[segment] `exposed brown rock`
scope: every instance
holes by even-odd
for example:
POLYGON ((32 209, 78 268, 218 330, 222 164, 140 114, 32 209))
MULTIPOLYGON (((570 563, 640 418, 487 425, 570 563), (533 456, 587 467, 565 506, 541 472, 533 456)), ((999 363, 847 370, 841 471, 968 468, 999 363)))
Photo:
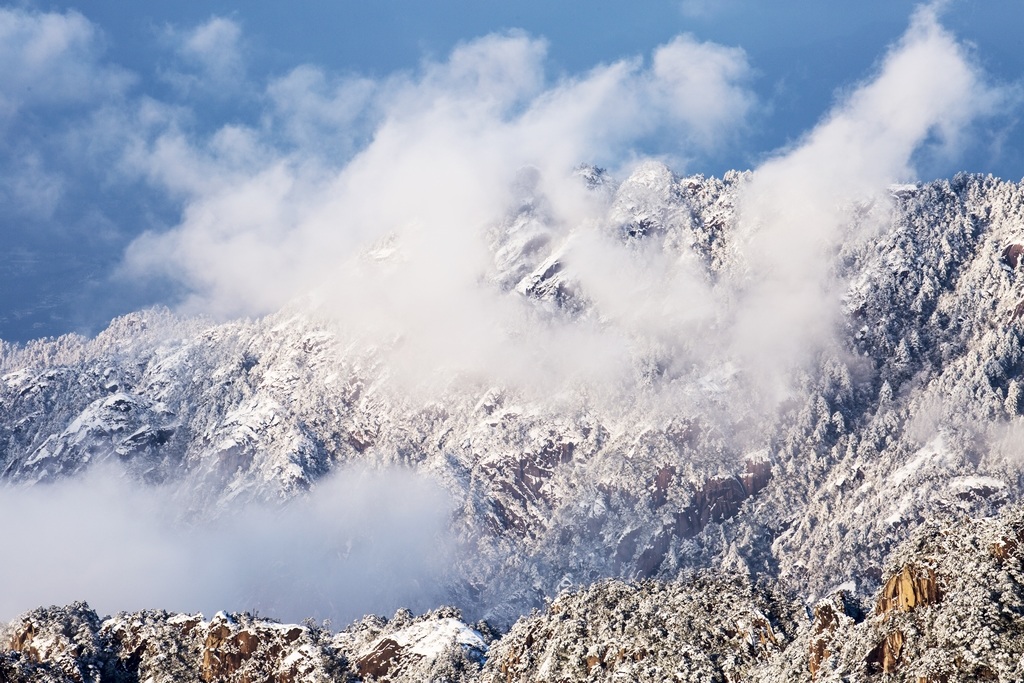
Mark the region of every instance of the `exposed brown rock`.
POLYGON ((740 478, 743 484, 745 493, 749 497, 754 495, 766 487, 771 477, 771 463, 767 461, 759 461, 747 460, 745 467, 745 471, 740 478))
POLYGON ((909 563, 890 578, 885 584, 875 610, 875 614, 884 614, 893 610, 908 612, 917 607, 936 603, 940 601, 941 595, 935 573, 931 568, 920 569, 909 563))
POLYGON ((520 658, 518 654, 514 652, 510 652, 507 657, 503 660, 499 666, 499 672, 505 676, 505 680, 509 682, 513 680, 515 674, 521 666, 520 658))
POLYGON ((899 664, 905 642, 905 636, 901 631, 897 630, 891 633, 868 654, 866 661, 869 671, 875 672, 880 671, 884 673, 893 673, 899 664))
POLYGON ((769 654, 773 651, 778 648, 779 642, 769 621, 762 616, 758 616, 751 620, 749 631, 745 633, 745 636, 756 644, 763 654, 769 654))
POLYGON ((25 621, 20 629, 17 629, 11 639, 10 649, 15 651, 26 652, 29 645, 36 634, 35 625, 30 621, 25 621))
POLYGON ((704 482, 703 486, 694 492, 693 502, 676 515, 676 534, 686 538, 696 536, 708 523, 721 522, 732 517, 737 513, 742 502, 762 490, 771 478, 771 467, 769 462, 747 461, 744 472, 740 476, 714 477, 704 482))
POLYGON ((1015 539, 1011 538, 1004 538, 997 542, 992 544, 989 549, 990 554, 1001 563, 1013 556, 1017 553, 1019 545, 1015 539))
MULTIPOLYGON (((201 674, 204 681, 215 681, 228 680, 242 669, 246 662, 257 654, 264 643, 259 634, 247 628, 235 632, 231 625, 224 621, 214 621, 209 628, 204 644, 201 665, 201 674)), ((272 644, 261 653, 264 659, 271 661, 279 659, 284 650, 278 644, 272 644)), ((251 677, 243 672, 239 680, 246 681, 251 677)))
POLYGON ((1024 543, 1024 529, 1015 529, 1013 535, 1007 535, 995 543, 991 544, 989 548, 990 554, 1001 564, 1011 557, 1018 555, 1022 543, 1024 543))
MULTIPOLYGON (((743 502, 763 489, 771 478, 771 465, 765 461, 747 461, 744 472, 738 475, 711 477, 698 487, 692 483, 684 484, 691 491, 691 503, 673 513, 673 523, 667 525, 641 546, 641 529, 632 529, 621 537, 615 550, 615 560, 620 567, 632 564, 638 576, 645 577, 653 576, 662 564, 674 538, 691 538, 697 535, 710 523, 719 523, 736 515, 743 502)), ((658 470, 648 486, 651 508, 657 508, 668 502, 668 490, 679 475, 675 466, 665 465, 658 470)), ((630 494, 611 487, 605 488, 599 487, 606 494, 626 497, 630 494)))
POLYGON ((211 626, 205 639, 201 666, 201 674, 204 681, 211 681, 230 675, 238 668, 237 653, 228 652, 227 639, 231 632, 230 628, 224 623, 211 626))
MULTIPOLYGON (((19 681, 97 683, 109 681, 202 681, 206 683, 321 683, 362 680, 413 680, 439 662, 397 645, 398 637, 387 640, 387 621, 369 618, 332 638, 324 627, 284 625, 248 613, 234 614, 217 613, 208 623, 199 615, 173 614, 156 609, 102 619, 83 602, 68 607, 40 608, 0 629, 0 683, 19 681), (354 670, 355 658, 365 654, 358 672, 354 670)), ((473 645, 472 657, 463 644, 451 642, 443 652, 444 656, 467 656, 457 665, 474 666, 483 650, 473 645)), ((423 617, 421 621, 451 630, 450 620, 458 614, 453 608, 445 608, 423 617)), ((397 614, 394 629, 404 625, 397 614)))
POLYGON ((1004 248, 1001 257, 1002 262, 1011 268, 1016 268, 1020 261, 1021 255, 1024 254, 1024 245, 1018 244, 1011 244, 1004 248))
POLYGON ((812 680, 814 680, 822 664, 832 653, 829 647, 831 636, 839 625, 839 620, 832 605, 828 603, 821 603, 814 608, 814 616, 812 628, 813 634, 811 641, 808 664, 812 680))
POLYGON ((571 462, 577 446, 574 441, 550 439, 544 441, 536 452, 528 452, 516 459, 493 467, 494 489, 501 494, 493 505, 495 516, 491 521, 492 530, 498 533, 509 531, 525 536, 534 532, 530 520, 512 509, 513 505, 500 502, 505 497, 511 498, 511 503, 521 504, 524 511, 540 501, 550 502, 543 488, 559 466, 571 462))
POLYGON ((257 635, 246 630, 243 630, 236 634, 232 639, 237 648, 239 653, 242 658, 247 658, 253 655, 257 650, 261 641, 257 635))
POLYGON ((356 670, 360 677, 371 676, 375 678, 385 677, 396 665, 403 652, 402 648, 394 639, 386 638, 381 640, 371 652, 355 661, 356 670))
POLYGON ((667 465, 662 467, 657 473, 651 487, 652 493, 652 507, 659 507, 667 501, 669 486, 676 474, 676 467, 667 465))
POLYGON ((606 670, 614 669, 623 662, 638 662, 643 660, 648 655, 645 649, 631 650, 627 650, 623 648, 615 648, 603 646, 595 654, 591 654, 586 657, 584 661, 585 668, 588 674, 594 668, 608 669, 606 670))

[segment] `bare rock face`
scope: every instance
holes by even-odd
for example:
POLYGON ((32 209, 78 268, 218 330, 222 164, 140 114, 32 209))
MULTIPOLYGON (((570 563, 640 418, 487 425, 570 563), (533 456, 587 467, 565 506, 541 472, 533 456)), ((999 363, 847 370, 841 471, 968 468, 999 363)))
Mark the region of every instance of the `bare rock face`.
POLYGON ((207 683, 218 681, 245 681, 268 680, 277 683, 294 683, 298 681, 330 680, 333 674, 344 672, 342 660, 316 640, 308 628, 293 626, 286 626, 246 619, 242 620, 220 613, 208 624, 200 624, 196 636, 203 638, 199 670, 201 679, 207 683))
POLYGON ((390 621, 375 617, 368 617, 336 634, 332 640, 332 646, 346 658, 356 676, 361 679, 392 683, 412 683, 420 681, 449 681, 453 683, 468 683, 476 680, 487 653, 493 634, 485 624, 479 624, 477 629, 462 622, 459 612, 451 608, 441 608, 420 616, 414 616, 406 610, 400 610, 390 621))
POLYGON ((821 601, 814 607, 810 635, 810 642, 808 654, 808 670, 812 681, 816 679, 819 671, 826 660, 843 646, 842 634, 844 630, 862 619, 858 609, 845 591, 840 591, 821 601))
POLYGON ((85 603, 79 603, 66 608, 51 608, 30 612, 8 626, 10 649, 5 658, 9 669, 7 681, 136 681, 140 680, 249 683, 256 680, 289 683, 339 680, 346 670, 345 660, 306 627, 286 626, 244 615, 218 614, 208 623, 199 615, 185 615, 154 611, 123 614, 102 621, 85 603))
POLYGON ((918 568, 912 565, 907 565, 891 576, 884 585, 875 612, 881 616, 892 610, 908 612, 917 607, 938 603, 940 599, 938 583, 935 573, 931 568, 918 568))
POLYGON ((102 680, 118 680, 118 675, 122 673, 109 658, 110 643, 101 633, 101 619, 84 603, 76 603, 66 607, 41 608, 25 614, 0 631, 0 681, 49 683, 53 681, 74 681, 78 683, 98 683, 102 680))
POLYGON ((1002 262, 1011 269, 1015 269, 1018 265, 1022 254, 1024 254, 1024 245, 1017 243, 1006 245, 1001 255, 1002 262))
POLYGON ((403 654, 403 648, 395 640, 388 638, 383 638, 375 645, 373 650, 357 659, 355 663, 357 673, 361 676, 379 679, 386 679, 389 672, 396 668, 396 664, 403 654))
POLYGON ((883 641, 870 651, 865 661, 869 673, 876 673, 880 672, 889 674, 895 672, 899 663, 905 641, 905 637, 902 631, 896 630, 888 634, 883 641))

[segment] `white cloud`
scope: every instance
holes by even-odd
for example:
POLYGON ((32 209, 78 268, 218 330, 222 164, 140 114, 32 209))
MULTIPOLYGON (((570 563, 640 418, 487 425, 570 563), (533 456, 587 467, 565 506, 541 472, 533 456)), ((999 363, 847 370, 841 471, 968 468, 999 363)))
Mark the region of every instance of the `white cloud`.
POLYGON ((679 36, 654 51, 652 59, 628 58, 552 82, 545 77, 546 44, 519 33, 489 36, 458 46, 447 59, 377 81, 355 78, 335 80, 306 66, 269 85, 270 120, 260 130, 228 126, 208 140, 195 140, 175 132, 160 136, 137 155, 153 179, 182 194, 186 203, 181 223, 168 233, 142 236, 128 252, 128 267, 178 278, 194 291, 185 308, 226 316, 269 312, 312 290, 348 328, 389 344, 400 339, 393 363, 415 369, 455 367, 508 379, 594 376, 614 384, 644 352, 681 367, 732 353, 775 396, 784 391, 792 370, 832 338, 840 286, 833 280, 831 254, 849 235, 850 203, 883 195, 887 184, 915 177, 915 162, 932 152, 955 154, 972 123, 997 109, 1005 93, 988 85, 964 46, 940 25, 933 6, 917 10, 906 33, 881 61, 876 74, 850 91, 805 138, 760 166, 741 197, 737 256, 747 264, 736 291, 728 283, 710 287, 696 264, 655 250, 628 250, 602 233, 608 220, 605 196, 587 192, 568 171, 582 160, 622 167, 637 143, 657 132, 673 131, 681 155, 714 148, 743 128, 757 102, 746 86, 751 74, 743 51, 679 36), (494 284, 495 257, 487 230, 508 216, 523 168, 532 168, 542 241, 557 243, 572 235, 563 252, 598 310, 593 317, 556 323, 494 284), (336 151, 366 140, 353 156, 332 157, 317 140, 339 128, 336 151), (272 131, 290 130, 286 152, 274 145, 272 131), (373 245, 388 243, 388 259, 366 258, 373 245), (346 138, 348 127, 367 132, 346 138))
POLYGON ((266 93, 272 107, 270 118, 271 125, 280 128, 284 138, 301 149, 323 149, 337 158, 351 155, 362 136, 369 135, 365 119, 372 116, 372 99, 379 89, 377 82, 371 79, 357 77, 333 80, 321 69, 310 65, 301 65, 286 75, 270 82, 266 93))
POLYGON ((64 191, 64 177, 47 170, 39 154, 31 150, 24 150, 15 153, 8 161, 8 166, 0 171, 0 197, 9 208, 37 220, 47 220, 51 218, 64 191))
MULTIPOLYGON (((495 266, 486 242, 486 230, 507 215, 516 178, 524 167, 537 170, 537 192, 545 196, 551 230, 564 231, 600 216, 604 199, 589 194, 570 170, 583 160, 616 164, 630 157, 633 142, 663 129, 675 132, 686 150, 713 147, 742 124, 755 101, 745 86, 749 71, 743 52, 681 37, 658 49, 649 64, 638 58, 602 65, 582 75, 550 83, 545 76, 546 44, 519 33, 489 36, 458 46, 444 62, 426 62, 416 74, 398 74, 378 82, 350 78, 333 85, 321 72, 303 67, 268 88, 275 120, 265 130, 291 129, 290 142, 308 145, 278 153, 265 141, 264 130, 225 129, 212 139, 197 142, 175 134, 162 135, 139 156, 153 178, 188 196, 181 224, 167 234, 143 236, 129 250, 128 265, 140 272, 159 272, 184 280, 195 292, 187 307, 223 315, 269 312, 315 288, 343 320, 359 320, 357 328, 387 340, 402 336, 410 365, 421 364, 425 357, 471 369, 515 368, 577 360, 550 352, 550 330, 531 321, 529 308, 484 282, 495 266), (367 126, 369 143, 342 163, 326 154, 312 133, 353 124, 367 126), (400 246, 395 258, 382 264, 362 257, 374 242, 393 237, 400 246)), ((608 349, 622 345, 610 339, 608 349)))
POLYGON ((744 242, 743 248, 750 269, 736 341, 751 366, 761 367, 778 383, 802 359, 830 338, 838 311, 838 284, 832 281, 831 256, 844 240, 856 238, 849 210, 854 201, 885 201, 888 184, 916 179, 915 159, 934 147, 951 154, 962 144, 973 122, 995 112, 1007 93, 988 85, 964 46, 940 25, 933 5, 917 9, 904 36, 891 48, 874 76, 850 92, 799 144, 759 166, 739 205, 744 242))
POLYGON ((220 512, 202 510, 194 520, 176 518, 182 511, 174 488, 139 487, 114 468, 95 467, 78 479, 25 488, 0 486, 0 514, 19 521, 8 532, 9 550, 0 566, 0 583, 17 589, 0 593, 0 623, 36 606, 86 600, 102 613, 159 607, 177 611, 259 610, 264 615, 295 622, 310 616, 346 623, 367 613, 390 613, 401 606, 430 607, 443 598, 440 587, 454 552, 445 529, 452 503, 437 485, 404 472, 373 473, 348 470, 321 481, 308 496, 297 498, 282 507, 252 505, 220 512))
MULTIPOLYGON (((74 179, 74 166, 83 160, 70 153, 66 141, 67 130, 74 129, 97 108, 114 103, 120 106, 129 99, 127 93, 135 78, 131 73, 103 61, 103 37, 97 28, 78 12, 50 13, 0 7, 0 173, 0 210, 7 222, 11 235, 26 235, 53 220, 74 179)), ((54 234, 65 233, 67 222, 52 229, 54 234)))
POLYGON ((135 80, 127 71, 101 63, 102 43, 98 29, 79 13, 72 11, 65 13, 41 13, 11 8, 0 8, 0 90, 0 119, 12 115, 23 107, 37 105, 59 105, 88 102, 120 95, 135 80))
POLYGON ((171 27, 167 29, 166 35, 180 61, 179 65, 164 72, 163 77, 186 95, 200 92, 205 95, 231 96, 247 85, 241 26, 232 19, 214 16, 204 23, 186 31, 171 27))
POLYGON ((689 36, 681 36, 655 50, 653 68, 655 96, 663 100, 665 106, 672 109, 676 118, 685 125, 696 142, 706 146, 715 144, 722 131, 732 131, 743 124, 755 103, 753 95, 747 90, 735 86, 748 80, 750 75, 743 50, 706 43, 699 43, 689 36))

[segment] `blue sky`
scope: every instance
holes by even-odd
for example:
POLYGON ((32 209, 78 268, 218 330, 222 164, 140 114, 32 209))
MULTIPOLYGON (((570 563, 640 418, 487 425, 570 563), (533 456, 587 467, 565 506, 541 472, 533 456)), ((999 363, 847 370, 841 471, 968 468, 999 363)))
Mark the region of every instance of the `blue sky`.
MULTIPOLYGON (((16 341, 73 331, 94 334, 113 316, 157 301, 219 315, 262 312, 278 301, 269 295, 253 305, 232 303, 232 270, 247 268, 200 238, 203 214, 249 226, 250 217, 226 209, 261 188, 274 169, 287 169, 287 199, 265 209, 283 222, 303 220, 300 201, 314 201, 396 120, 417 131, 410 113, 448 97, 472 104, 453 60, 462 45, 468 60, 494 60, 496 72, 474 75, 477 94, 509 99, 495 121, 545 133, 565 124, 529 112, 573 83, 581 87, 612 78, 607 102, 592 111, 558 114, 585 118, 579 143, 564 152, 620 171, 647 154, 664 159, 680 173, 720 174, 730 168, 757 168, 779 151, 795 146, 835 107, 878 71, 889 50, 904 36, 917 3, 891 0, 853 3, 682 0, 644 3, 642 10, 622 2, 353 2, 310 0, 296 3, 166 2, 130 3, 94 0, 87 4, 27 2, 0 5, 0 119, 0 233, 7 247, 0 254, 0 339, 16 341), (699 61, 715 78, 677 81, 658 70, 657 54, 676 69, 699 61), (173 241, 139 238, 177 234, 173 241), (157 262, 167 252, 169 267, 157 262)), ((1024 173, 1024 136, 1016 114, 1024 60, 1015 31, 1024 24, 1024 4, 1007 0, 945 2, 938 19, 986 85, 1003 93, 986 111, 972 113, 962 139, 915 149, 913 176, 926 180, 965 170, 1019 180, 1024 173)), ((283 240, 266 221, 252 221, 246 240, 283 240)), ((462 122, 480 128, 478 144, 490 139, 486 117, 462 122)), ((346 225, 319 236, 343 242, 346 225)), ((305 281, 297 275, 286 280, 288 291, 299 291, 305 281)), ((394 179, 415 185, 421 168, 394 179)))

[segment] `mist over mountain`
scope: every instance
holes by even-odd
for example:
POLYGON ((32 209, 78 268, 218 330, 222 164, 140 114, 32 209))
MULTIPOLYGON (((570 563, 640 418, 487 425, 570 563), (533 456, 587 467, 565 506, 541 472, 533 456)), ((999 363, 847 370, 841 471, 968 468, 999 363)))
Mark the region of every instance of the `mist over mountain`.
MULTIPOLYGON (((30 561, 4 564, 4 584, 24 586, 20 600, 45 601, 48 586, 68 587, 115 610, 153 599, 182 612, 208 605, 291 616, 306 610, 350 622, 357 610, 389 611, 401 602, 454 602, 470 620, 483 617, 502 629, 558 592, 608 578, 669 580, 713 567, 752 580, 774 580, 785 594, 810 604, 840 588, 862 601, 880 589, 889 555, 928 518, 991 515, 1019 499, 1020 367, 1018 245, 1024 213, 1024 187, 991 178, 963 175, 949 181, 891 187, 873 202, 852 205, 850 221, 873 221, 870 235, 841 244, 834 257, 837 280, 844 282, 835 334, 801 364, 799 377, 782 397, 761 371, 745 371, 742 356, 725 356, 719 365, 674 365, 668 352, 652 363, 650 345, 625 346, 629 364, 610 385, 591 374, 553 376, 545 391, 488 377, 470 365, 415 383, 387 358, 403 352, 402 340, 375 347, 331 317, 298 310, 224 324, 152 310, 121 318, 95 339, 68 337, 2 349, 6 514, 19 519, 15 544, 41 548, 30 561), (353 599, 369 589, 378 602, 353 599), (157 576, 160 591, 144 589, 157 576)), ((631 215, 613 234, 627 254, 687 245, 712 282, 730 279, 729 242, 737 237, 737 198, 752 178, 738 173, 724 180, 674 176, 666 167, 648 165, 611 190, 589 169, 579 179, 610 195, 611 216, 631 215)), ((596 305, 569 266, 551 267, 562 245, 550 240, 515 285, 501 291, 536 308, 538 326, 589 325, 596 305)), ((9 616, 31 605, 8 603, 9 616)))
MULTIPOLYGON (((656 48, 649 59, 620 60, 553 82, 545 73, 546 43, 515 30, 460 44, 447 58, 386 80, 345 81, 331 97, 323 74, 302 66, 269 86, 266 95, 289 114, 196 137, 158 123, 116 153, 122 166, 179 199, 180 221, 130 239, 119 271, 123 282, 171 282, 182 300, 117 317, 97 336, 68 335, 0 345, 0 516, 8 520, 0 576, 0 680, 237 680, 669 680, 957 680, 957 676, 1015 681, 1020 673, 1022 431, 1024 184, 979 174, 920 180, 936 158, 954 158, 1020 98, 1017 86, 993 83, 969 48, 941 25, 938 5, 926 5, 866 79, 843 93, 816 127, 749 170, 711 177, 687 171, 685 158, 622 158, 654 132, 672 131, 692 151, 724 145, 761 105, 747 85, 753 73, 744 51, 680 35, 656 48), (326 132, 345 129, 342 157, 309 153, 326 132)), ((215 19, 185 36, 167 32, 197 72, 168 71, 169 87, 185 92, 238 78, 244 69, 229 46, 241 39, 236 23, 215 19)), ((128 93, 130 77, 96 61, 89 25, 82 17, 0 9, 0 18, 28 37, 48 25, 78 37, 66 47, 116 91, 128 93)), ((58 90, 0 100, 9 118, 41 96, 90 102, 95 93, 58 90)), ((172 121, 175 115, 150 101, 147 121, 172 121)))

